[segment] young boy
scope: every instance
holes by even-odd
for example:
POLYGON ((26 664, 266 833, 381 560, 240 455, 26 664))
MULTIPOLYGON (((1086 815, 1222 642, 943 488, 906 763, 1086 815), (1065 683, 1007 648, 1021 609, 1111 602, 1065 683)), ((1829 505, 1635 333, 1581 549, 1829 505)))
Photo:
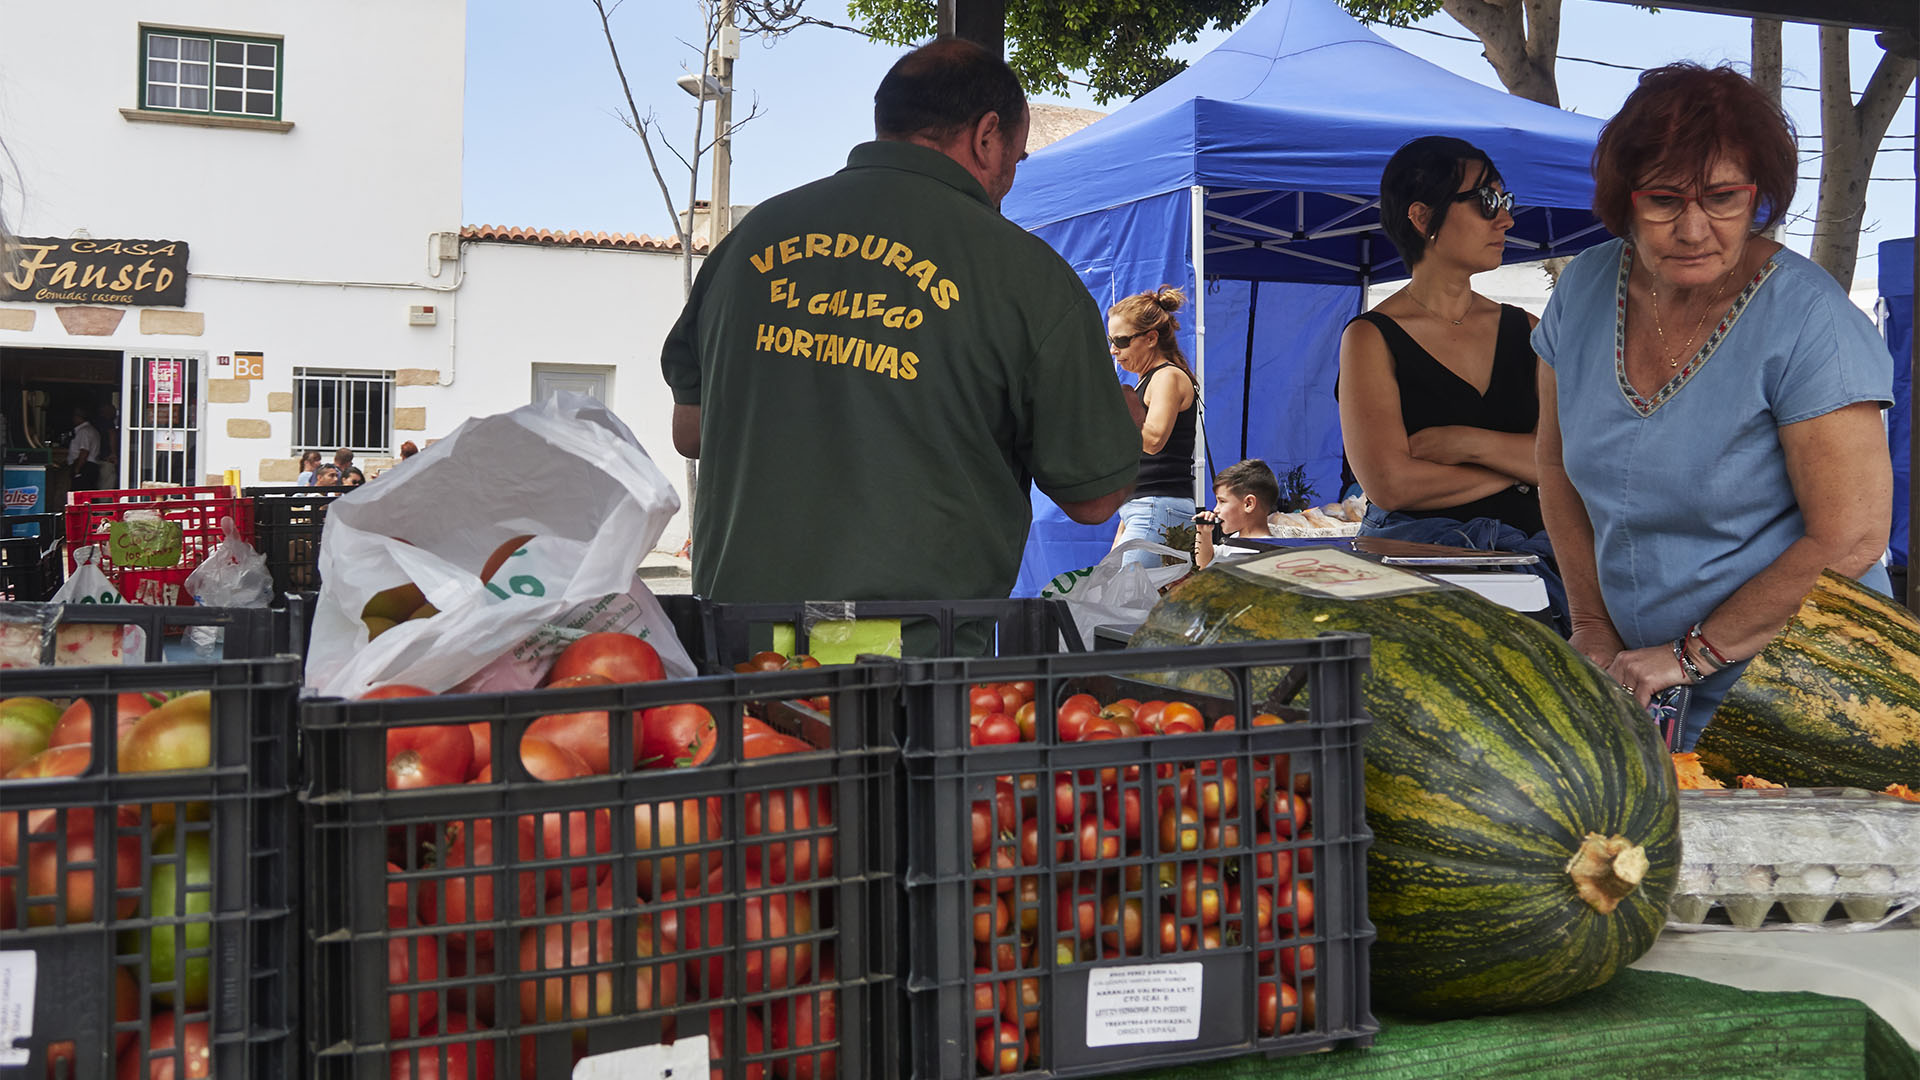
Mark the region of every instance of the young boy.
POLYGON ((1226 534, 1253 538, 1270 537, 1268 521, 1279 499, 1279 486, 1274 473, 1263 460, 1249 458, 1216 474, 1214 489, 1216 502, 1213 510, 1196 513, 1195 569, 1207 567, 1214 559, 1215 527, 1226 534))

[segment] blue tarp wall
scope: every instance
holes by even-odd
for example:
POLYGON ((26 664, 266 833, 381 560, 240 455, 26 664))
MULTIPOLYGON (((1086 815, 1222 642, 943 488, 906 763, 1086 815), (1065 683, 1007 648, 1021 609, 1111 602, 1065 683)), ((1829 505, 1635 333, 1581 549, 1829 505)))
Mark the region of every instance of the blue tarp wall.
POLYGON ((1893 519, 1890 545, 1893 565, 1908 565, 1910 488, 1911 483, 1910 436, 1913 417, 1911 371, 1914 324, 1914 237, 1883 242, 1879 246, 1878 275, 1884 308, 1881 323, 1893 361, 1894 407, 1888 412, 1888 437, 1893 469, 1893 519))

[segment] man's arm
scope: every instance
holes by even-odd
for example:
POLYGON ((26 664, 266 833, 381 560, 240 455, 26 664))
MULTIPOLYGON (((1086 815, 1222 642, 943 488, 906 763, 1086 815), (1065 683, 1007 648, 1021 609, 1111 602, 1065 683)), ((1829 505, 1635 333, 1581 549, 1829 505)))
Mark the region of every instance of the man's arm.
POLYGON ((1097 525, 1110 520, 1131 495, 1134 485, 1130 482, 1122 488, 1109 494, 1089 499, 1056 503, 1071 520, 1084 525, 1097 525))
POLYGON ((701 406, 675 404, 672 415, 671 431, 673 444, 677 452, 687 459, 698 459, 700 455, 700 442, 701 406))

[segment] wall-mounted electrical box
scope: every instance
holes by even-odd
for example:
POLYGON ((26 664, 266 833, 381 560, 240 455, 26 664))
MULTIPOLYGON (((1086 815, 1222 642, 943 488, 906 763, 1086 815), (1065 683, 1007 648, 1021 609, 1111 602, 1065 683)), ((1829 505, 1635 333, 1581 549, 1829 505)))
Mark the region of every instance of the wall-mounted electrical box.
POLYGON ((456 232, 448 232, 444 231, 432 234, 435 254, 440 261, 456 261, 460 255, 460 234, 456 232))
POLYGON ((436 308, 432 305, 413 305, 409 307, 408 326, 432 326, 437 325, 437 317, 436 308))

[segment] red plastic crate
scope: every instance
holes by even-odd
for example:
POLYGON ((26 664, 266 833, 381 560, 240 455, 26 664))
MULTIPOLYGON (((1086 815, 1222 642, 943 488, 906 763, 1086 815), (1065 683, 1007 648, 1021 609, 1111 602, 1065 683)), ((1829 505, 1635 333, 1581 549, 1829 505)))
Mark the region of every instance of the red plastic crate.
POLYGON ((128 593, 122 579, 123 570, 113 565, 108 555, 108 531, 128 510, 152 510, 182 527, 182 555, 176 569, 190 573, 224 537, 223 519, 232 518, 239 537, 252 544, 254 537, 252 500, 236 495, 231 487, 210 486, 82 491, 70 493, 65 518, 68 573, 74 571, 74 551, 83 546, 96 546, 100 554, 95 563, 124 594, 128 593))

